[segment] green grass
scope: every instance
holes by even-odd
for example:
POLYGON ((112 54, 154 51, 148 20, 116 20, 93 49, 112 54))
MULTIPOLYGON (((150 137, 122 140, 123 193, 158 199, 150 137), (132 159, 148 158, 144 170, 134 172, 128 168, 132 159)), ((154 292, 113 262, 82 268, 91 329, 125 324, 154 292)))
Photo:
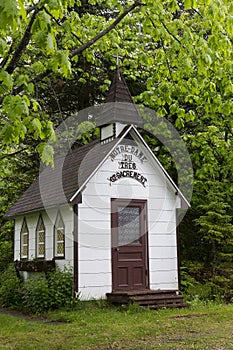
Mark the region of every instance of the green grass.
POLYGON ((140 308, 133 305, 127 309, 107 306, 104 302, 79 303, 74 311, 63 311, 50 312, 45 319, 26 319, 19 316, 8 315, 0 313, 0 349, 29 350, 85 350, 89 349, 102 350, 124 350, 181 349, 185 350, 192 349, 226 350, 233 349, 233 305, 220 305, 198 306, 180 310, 168 310, 152 311, 140 308))

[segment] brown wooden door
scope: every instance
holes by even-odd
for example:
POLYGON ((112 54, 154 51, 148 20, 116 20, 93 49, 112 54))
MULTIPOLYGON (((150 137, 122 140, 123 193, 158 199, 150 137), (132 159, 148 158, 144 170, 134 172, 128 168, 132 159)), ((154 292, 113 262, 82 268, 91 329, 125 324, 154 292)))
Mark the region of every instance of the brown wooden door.
POLYGON ((112 279, 113 291, 122 290, 139 290, 148 288, 149 283, 148 278, 147 238, 147 214, 146 201, 138 200, 112 199, 111 213, 112 233, 112 279))

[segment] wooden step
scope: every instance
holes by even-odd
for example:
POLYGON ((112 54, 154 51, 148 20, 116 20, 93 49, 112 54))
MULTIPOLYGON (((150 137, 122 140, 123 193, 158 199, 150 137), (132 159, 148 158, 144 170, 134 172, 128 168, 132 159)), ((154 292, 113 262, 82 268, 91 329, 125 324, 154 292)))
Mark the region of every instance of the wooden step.
POLYGON ((146 307, 153 309, 157 309, 166 307, 167 308, 176 308, 187 307, 188 305, 184 303, 183 296, 177 293, 177 291, 169 290, 140 290, 138 291, 119 291, 111 293, 106 293, 107 300, 113 303, 120 304, 124 304, 135 303, 141 306, 146 307))
POLYGON ((163 303, 165 299, 166 301, 167 302, 172 303, 176 303, 183 302, 183 297, 181 296, 167 296, 166 298, 162 297, 153 297, 149 296, 142 298, 139 296, 140 297, 136 297, 130 298, 130 301, 133 301, 140 304, 141 305, 153 304, 154 302, 161 303, 163 303))

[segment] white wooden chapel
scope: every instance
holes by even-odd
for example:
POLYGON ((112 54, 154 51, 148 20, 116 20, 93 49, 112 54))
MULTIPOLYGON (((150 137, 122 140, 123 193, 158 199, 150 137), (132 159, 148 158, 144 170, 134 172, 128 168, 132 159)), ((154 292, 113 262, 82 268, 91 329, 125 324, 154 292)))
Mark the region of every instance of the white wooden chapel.
POLYGON ((14 259, 16 268, 25 276, 50 269, 56 265, 60 267, 69 266, 73 268, 75 290, 83 300, 105 298, 120 294, 135 295, 141 292, 144 296, 151 293, 165 295, 173 295, 174 299, 179 293, 179 260, 177 234, 177 209, 189 206, 189 203, 142 138, 137 128, 142 121, 121 72, 117 67, 106 101, 106 107, 97 121, 97 125, 100 129, 100 139, 68 152, 63 165, 59 156, 55 160, 55 169, 46 168, 41 175, 46 181, 47 206, 45 210, 40 193, 39 177, 5 215, 15 219, 14 259), (66 200, 57 192, 58 170, 62 166, 62 184, 66 200))

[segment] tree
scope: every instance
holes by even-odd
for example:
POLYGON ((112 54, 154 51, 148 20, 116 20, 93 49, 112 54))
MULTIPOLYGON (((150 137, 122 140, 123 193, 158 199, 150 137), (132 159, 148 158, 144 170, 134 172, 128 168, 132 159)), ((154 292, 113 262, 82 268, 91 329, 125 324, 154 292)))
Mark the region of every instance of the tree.
POLYGON ((202 213, 198 219, 196 219, 196 223, 199 228, 199 230, 202 235, 202 239, 207 251, 205 255, 209 258, 207 262, 211 265, 212 273, 212 277, 216 277, 216 271, 217 267, 220 267, 223 262, 227 261, 231 261, 233 257, 233 230, 232 217, 229 213, 229 207, 230 207, 227 203, 219 183, 215 182, 210 184, 210 188, 207 194, 207 199, 206 204, 199 205, 198 208, 202 210, 202 213))

